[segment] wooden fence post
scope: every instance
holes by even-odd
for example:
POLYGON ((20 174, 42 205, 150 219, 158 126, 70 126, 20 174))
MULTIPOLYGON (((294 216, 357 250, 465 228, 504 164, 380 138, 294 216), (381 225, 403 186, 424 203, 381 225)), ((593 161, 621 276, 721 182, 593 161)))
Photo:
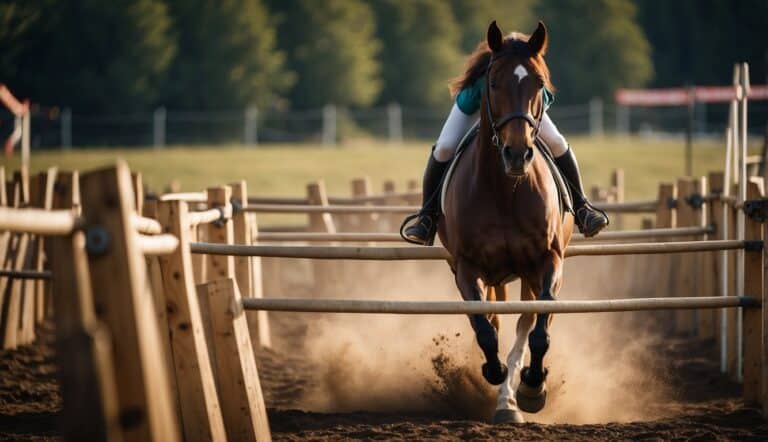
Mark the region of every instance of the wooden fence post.
MULTIPOLYGON (((743 396, 745 404, 754 405, 759 405, 763 402, 761 380, 763 369, 762 365, 763 333, 762 325, 763 315, 761 309, 755 308, 742 309, 743 318, 742 322, 743 348, 743 396)), ((744 278, 744 295, 761 300, 764 289, 764 252, 761 246, 760 250, 749 250, 745 252, 745 268, 744 275, 738 275, 744 278)), ((755 241, 762 246, 764 240, 762 226, 757 220, 750 217, 745 217, 745 241, 755 241)), ((747 184, 747 200, 754 200, 764 198, 764 185, 762 177, 751 177, 747 184)))
MULTIPOLYGON (((739 309, 729 309, 727 313, 727 331, 728 349, 729 349, 727 365, 729 376, 735 380, 739 380, 741 375, 739 368, 739 350, 741 329, 738 328, 740 314, 739 309)), ((728 251, 728 275, 734 275, 729 277, 728 286, 728 296, 738 296, 736 279, 741 276, 737 274, 737 251, 728 251)), ((729 229, 729 239, 735 239, 737 230, 737 211, 733 204, 726 204, 729 229)), ((730 195, 738 195, 738 184, 733 184, 730 195)))
MULTIPOLYGON (((208 255, 206 262, 206 276, 207 280, 213 280, 223 278, 235 278, 234 256, 208 255)), ((233 244, 234 240, 234 233, 231 219, 223 219, 215 222, 206 224, 207 241, 211 243, 226 244, 233 244)), ((209 209, 223 207, 229 204, 232 196, 232 192, 230 186, 221 186, 207 189, 207 201, 209 209)))
MULTIPOLYGON (((44 209, 49 210, 53 208, 54 188, 58 171, 56 168, 50 168, 45 172, 41 172, 39 176, 43 193, 40 205, 44 209)), ((50 284, 43 280, 37 281, 35 292, 36 294, 36 308, 35 315, 36 323, 41 323, 45 318, 47 309, 46 305, 52 301, 45 296, 49 292, 50 284)), ((46 249, 45 242, 41 241, 38 246, 35 267, 36 271, 41 271, 45 269, 46 265, 46 249)))
MULTIPOLYGON (((335 263, 318 260, 313 260, 311 264, 313 271, 314 288, 317 296, 327 296, 337 280, 336 276, 338 269, 335 263)), ((308 231, 319 233, 336 233, 336 229, 329 213, 312 213, 308 215, 309 219, 308 231)), ((328 206, 328 198, 325 189, 324 182, 318 181, 307 186, 307 196, 308 204, 313 205, 328 206)))
MULTIPOLYGON (((724 240, 728 239, 728 233, 724 215, 725 207, 723 201, 720 197, 724 194, 724 172, 711 172, 708 177, 709 193, 717 197, 707 203, 709 224, 715 229, 714 233, 706 235, 706 240, 712 240, 719 239, 724 240)), ((723 251, 711 255, 709 267, 704 268, 704 272, 711 272, 713 276, 711 280, 712 285, 708 292, 709 296, 727 296, 727 252, 723 251)), ((727 339, 723 339, 726 332, 725 328, 727 321, 727 309, 721 309, 714 312, 714 338, 719 351, 721 372, 727 372, 727 339)))
MULTIPOLYGON (((261 257, 235 257, 235 275, 239 290, 243 297, 262 297, 261 264, 261 257)), ((267 311, 247 311, 246 316, 248 325, 251 335, 251 341, 256 347, 269 346, 270 340, 267 315, 267 311)), ((235 210, 233 214, 232 222, 234 233, 234 243, 239 244, 252 245, 251 229, 252 225, 247 213, 241 210, 235 210)), ((248 203, 247 185, 245 181, 240 181, 231 184, 233 200, 243 208, 247 207, 248 203)))
MULTIPOLYGON (((0 296, 5 295, 2 304, 2 315, 0 319, 3 349, 15 349, 19 342, 20 317, 22 312, 23 279, 4 277, 6 286, 0 285, 0 296)), ((11 235, 11 243, 4 267, 10 270, 22 270, 26 266, 30 235, 25 233, 20 233, 11 235)), ((23 182, 23 176, 17 172, 14 176, 13 195, 13 207, 23 207, 28 201, 28 192, 23 182)))
MULTIPOLYGON (((671 203, 677 198, 677 186, 673 183, 663 183, 659 185, 656 214, 656 228, 671 228, 676 227, 677 219, 677 215, 672 209, 671 203)), ((659 296, 673 296, 674 284, 674 274, 671 269, 672 261, 672 256, 668 255, 660 255, 654 260, 657 271, 655 293, 659 296)), ((674 313, 669 311, 663 311, 658 313, 659 317, 663 319, 665 331, 670 332, 674 331, 674 313)))
MULTIPOLYGON (((614 202, 621 203, 625 201, 625 179, 624 170, 620 168, 613 170, 611 177, 611 185, 614 189, 614 202)), ((612 221, 615 230, 624 230, 624 216, 619 213, 614 215, 612 221)))
POLYGON ((117 166, 84 174, 81 180, 83 213, 86 223, 87 250, 96 311, 110 331, 113 341, 113 353, 118 392, 119 410, 123 434, 126 439, 175 441, 179 439, 179 431, 170 390, 169 374, 156 320, 157 314, 149 290, 145 263, 137 243, 137 234, 130 219, 135 211, 129 170, 122 161, 117 166))
MULTIPOLYGON (((381 223, 376 231, 381 232, 387 232, 389 233, 398 232, 403 216, 398 214, 391 214, 387 215, 381 214, 380 219, 381 223)), ((383 185, 383 192, 385 196, 384 201, 384 205, 389 206, 403 205, 401 199, 394 196, 396 192, 396 183, 392 180, 386 180, 383 185)))
MULTIPOLYGON (((672 296, 697 296, 696 288, 697 282, 696 254, 684 253, 672 257, 673 269, 676 275, 674 279, 676 283, 672 296)), ((698 192, 698 181, 690 177, 678 178, 677 188, 678 192, 676 209, 677 213, 677 227, 687 227, 698 226, 701 224, 697 220, 697 210, 691 203, 691 197, 698 192)), ((695 312, 687 310, 678 310, 674 312, 675 318, 675 332, 687 334, 695 333, 695 312)))
POLYGON ((229 440, 242 441, 269 441, 271 437, 262 393, 248 328, 240 294, 235 281, 230 277, 209 282, 199 286, 207 296, 210 307, 214 354, 224 422, 229 440))
POLYGON ((211 364, 211 357, 206 341, 197 293, 194 282, 189 242, 190 230, 187 223, 188 207, 187 202, 177 201, 158 202, 158 217, 164 232, 172 234, 178 238, 179 246, 172 254, 159 257, 169 330, 181 417, 185 439, 190 440, 222 441, 227 440, 211 364))
MULTIPOLYGON (((49 237, 47 241, 48 258, 51 265, 52 281, 56 296, 52 298, 55 308, 57 373, 64 403, 61 413, 62 436, 67 440, 121 440, 117 393, 110 336, 105 326, 95 316, 85 244, 85 234, 81 231, 75 231, 70 235, 49 237)), ((53 209, 73 209, 75 201, 80 200, 76 197, 78 172, 60 172, 56 178, 52 205, 53 209)))
MULTIPOLYGON (((696 281, 696 296, 708 296, 717 288, 716 279, 713 270, 716 254, 712 253, 700 253, 691 255, 695 258, 693 271, 696 281)), ((700 309, 695 312, 697 320, 696 332, 699 338, 706 339, 713 338, 715 333, 715 310, 709 309, 700 309)), ((703 176, 696 180, 697 187, 696 191, 702 199, 697 208, 695 213, 698 226, 702 227, 706 227, 709 221, 709 202, 704 201, 704 196, 709 194, 709 188, 708 177, 703 176)))
MULTIPOLYGON (((357 223, 355 227, 356 231, 368 233, 377 231, 376 224, 377 226, 377 215, 370 213, 364 213, 356 215, 357 223)), ((352 182, 352 193, 353 197, 366 197, 372 195, 371 184, 370 179, 367 177, 354 179, 352 182)), ((364 202, 359 205, 370 205, 364 202)))

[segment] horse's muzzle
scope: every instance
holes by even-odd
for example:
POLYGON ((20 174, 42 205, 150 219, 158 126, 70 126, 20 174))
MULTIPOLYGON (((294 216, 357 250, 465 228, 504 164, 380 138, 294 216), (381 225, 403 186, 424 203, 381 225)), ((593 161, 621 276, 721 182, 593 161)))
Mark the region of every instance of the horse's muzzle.
POLYGON ((509 146, 504 146, 501 151, 502 158, 506 175, 510 177, 519 177, 525 175, 534 157, 534 149, 528 146, 523 149, 514 149, 509 146))

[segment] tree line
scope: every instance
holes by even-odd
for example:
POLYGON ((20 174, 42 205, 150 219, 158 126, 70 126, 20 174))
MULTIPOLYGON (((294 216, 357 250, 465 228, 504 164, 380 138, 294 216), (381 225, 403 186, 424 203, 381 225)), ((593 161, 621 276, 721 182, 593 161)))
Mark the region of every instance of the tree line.
POLYGON ((677 86, 688 83, 723 83, 729 81, 732 62, 751 60, 753 81, 765 78, 768 4, 765 0, 680 0, 672 3, 653 0, 518 0, 510 3, 485 0, 155 0, 5 0, 0 5, 0 79, 20 95, 44 104, 70 107, 77 113, 114 113, 141 112, 159 105, 176 110, 223 110, 255 105, 261 108, 313 108, 329 103, 352 107, 365 107, 395 102, 414 107, 441 108, 451 102, 446 83, 463 70, 463 58, 483 39, 488 23, 495 18, 504 31, 530 32, 539 18, 547 24, 551 36, 548 56, 559 103, 583 103, 595 95, 610 99, 616 87, 677 86))

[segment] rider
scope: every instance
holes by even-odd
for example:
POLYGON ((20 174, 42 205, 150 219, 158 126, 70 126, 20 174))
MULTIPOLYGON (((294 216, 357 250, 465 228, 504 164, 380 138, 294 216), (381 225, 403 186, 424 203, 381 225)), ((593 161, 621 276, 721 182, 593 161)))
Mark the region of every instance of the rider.
MULTIPOLYGON (((483 76, 471 86, 459 91, 446 121, 429 157, 423 179, 423 204, 417 222, 405 229, 405 237, 416 243, 427 245, 432 244, 436 231, 436 225, 439 214, 439 191, 443 176, 451 161, 462 138, 478 119, 481 100, 485 80, 483 76)), ((573 150, 547 114, 546 111, 554 101, 554 95, 544 86, 542 89, 545 111, 540 123, 539 136, 549 147, 555 159, 555 163, 572 189, 575 221, 581 233, 588 237, 593 236, 608 225, 608 219, 604 213, 596 210, 590 205, 585 196, 579 167, 573 150)))

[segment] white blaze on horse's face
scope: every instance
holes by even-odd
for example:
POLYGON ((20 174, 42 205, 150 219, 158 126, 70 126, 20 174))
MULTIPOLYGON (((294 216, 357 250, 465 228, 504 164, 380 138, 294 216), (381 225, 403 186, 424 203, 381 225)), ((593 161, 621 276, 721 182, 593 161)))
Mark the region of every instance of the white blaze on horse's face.
POLYGON ((522 80, 528 75, 528 71, 523 65, 519 65, 514 69, 513 74, 518 77, 518 83, 522 82, 522 80))

